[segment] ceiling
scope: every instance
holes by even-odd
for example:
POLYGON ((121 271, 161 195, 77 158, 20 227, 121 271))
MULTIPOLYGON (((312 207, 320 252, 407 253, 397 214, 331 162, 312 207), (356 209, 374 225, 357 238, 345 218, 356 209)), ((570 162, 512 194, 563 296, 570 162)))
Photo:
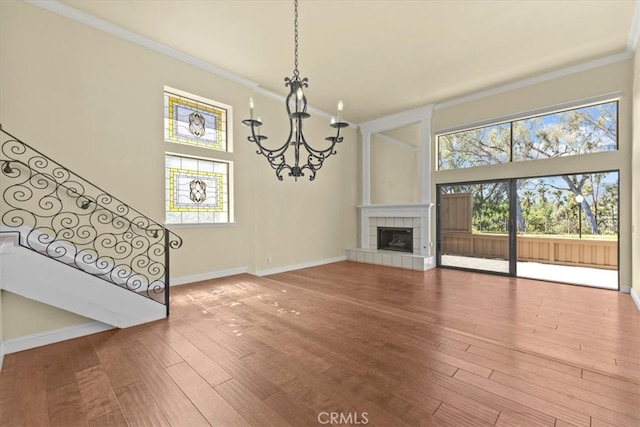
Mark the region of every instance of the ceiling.
MULTIPOLYGON (((412 108, 449 99, 628 50, 635 16, 637 21, 636 0, 499 1, 451 0, 433 1, 299 0, 299 37, 300 75, 310 79, 307 95, 312 106, 331 113, 335 111, 338 99, 345 103, 345 119, 358 123, 412 108)), ((68 0, 63 3, 239 75, 270 91, 285 95, 284 76, 291 76, 293 68, 293 1, 213 1, 181 0, 107 1, 68 0)))

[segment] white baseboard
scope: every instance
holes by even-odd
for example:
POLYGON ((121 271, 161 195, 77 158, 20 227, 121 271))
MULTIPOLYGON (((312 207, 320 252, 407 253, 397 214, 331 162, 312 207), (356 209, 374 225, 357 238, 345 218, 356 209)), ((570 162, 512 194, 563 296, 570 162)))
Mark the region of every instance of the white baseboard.
POLYGON ((426 270, 428 270, 436 268, 436 257, 434 256, 429 256, 427 259, 427 266, 426 270))
POLYGON ((632 298, 636 305, 638 309, 639 311, 640 309, 640 296, 636 293, 635 289, 632 288, 630 292, 632 298))
POLYGON ((112 329, 115 327, 112 326, 97 321, 80 325, 67 327, 49 331, 24 336, 7 340, 2 342, 3 354, 9 354, 38 347, 63 341, 88 335, 112 329))
POLYGON ((620 284, 619 291, 619 292, 627 294, 631 292, 631 286, 627 286, 620 284))
MULTIPOLYGON (((249 272, 249 266, 244 266, 226 270, 222 270, 187 276, 178 277, 171 279, 170 284, 171 287, 224 277, 240 274, 247 273, 249 272)), ((255 273, 258 276, 262 276, 280 273, 300 269, 338 262, 346 260, 346 256, 339 257, 286 266, 273 268, 271 269, 260 270, 255 273)))
POLYGON ((249 267, 247 266, 231 269, 211 272, 193 275, 174 278, 170 280, 170 286, 178 286, 186 284, 230 276, 249 272, 249 267))
POLYGON ((9 230, 4 226, 0 226, 0 254, 7 253, 13 253, 13 247, 19 245, 19 237, 20 235, 18 231, 9 230))
POLYGON ((5 353, 4 348, 4 344, 1 340, 0 343, 0 372, 1 374, 3 363, 4 355, 5 353))
POLYGON ((281 273, 290 271, 322 265, 344 261, 346 260, 346 256, 337 257, 328 259, 314 261, 298 264, 256 271, 256 276, 263 276, 281 273))

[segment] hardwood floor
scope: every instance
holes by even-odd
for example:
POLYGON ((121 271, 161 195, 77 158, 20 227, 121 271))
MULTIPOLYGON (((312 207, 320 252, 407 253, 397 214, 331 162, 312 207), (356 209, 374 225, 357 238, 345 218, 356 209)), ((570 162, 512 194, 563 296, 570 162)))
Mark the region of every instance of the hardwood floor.
POLYGON ((172 288, 172 313, 169 319, 123 330, 115 330, 6 356, 0 379, 0 426, 88 425, 141 426, 241 426, 332 425, 419 426, 640 426, 640 313, 629 296, 604 290, 440 269, 423 272, 344 262, 260 278, 247 274, 172 288))

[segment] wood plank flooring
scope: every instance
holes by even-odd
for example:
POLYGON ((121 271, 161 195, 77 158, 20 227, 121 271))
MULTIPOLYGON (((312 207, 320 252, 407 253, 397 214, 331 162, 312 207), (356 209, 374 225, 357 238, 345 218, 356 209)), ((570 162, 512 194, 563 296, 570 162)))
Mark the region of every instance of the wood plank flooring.
POLYGON ((343 262, 261 278, 246 274, 173 288, 171 318, 124 330, 115 330, 6 356, 0 379, 0 426, 285 426, 344 425, 405 426, 640 426, 640 313, 629 296, 611 291, 442 269, 420 272, 357 263, 343 262))

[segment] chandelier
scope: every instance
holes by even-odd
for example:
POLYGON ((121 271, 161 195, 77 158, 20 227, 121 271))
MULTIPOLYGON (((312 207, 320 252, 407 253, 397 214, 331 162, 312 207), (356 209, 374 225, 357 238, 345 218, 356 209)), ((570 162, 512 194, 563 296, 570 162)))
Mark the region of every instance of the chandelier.
POLYGON ((304 171, 308 170, 310 182, 314 180, 317 172, 328 157, 336 153, 334 146, 344 140, 339 131, 348 125, 342 118, 343 102, 338 102, 337 117, 331 117, 330 127, 336 129, 335 135, 324 138, 330 143, 325 144, 325 148, 314 148, 307 141, 303 132, 303 122, 311 116, 307 111, 307 99, 302 88, 308 87, 308 78, 301 78, 298 69, 298 0, 294 0, 294 23, 295 65, 292 78, 285 77, 285 87, 289 87, 289 93, 286 99, 286 108, 289 119, 289 134, 287 140, 282 145, 272 149, 266 147, 262 144, 268 137, 260 133, 260 129, 263 124, 260 117, 254 118, 254 103, 252 97, 249 102, 250 112, 250 118, 241 122, 251 128, 251 135, 246 138, 257 146, 257 154, 263 155, 274 170, 279 180, 283 180, 282 172, 288 171, 288 175, 296 178, 305 176, 304 171), (293 153, 287 151, 292 147, 293 153))

